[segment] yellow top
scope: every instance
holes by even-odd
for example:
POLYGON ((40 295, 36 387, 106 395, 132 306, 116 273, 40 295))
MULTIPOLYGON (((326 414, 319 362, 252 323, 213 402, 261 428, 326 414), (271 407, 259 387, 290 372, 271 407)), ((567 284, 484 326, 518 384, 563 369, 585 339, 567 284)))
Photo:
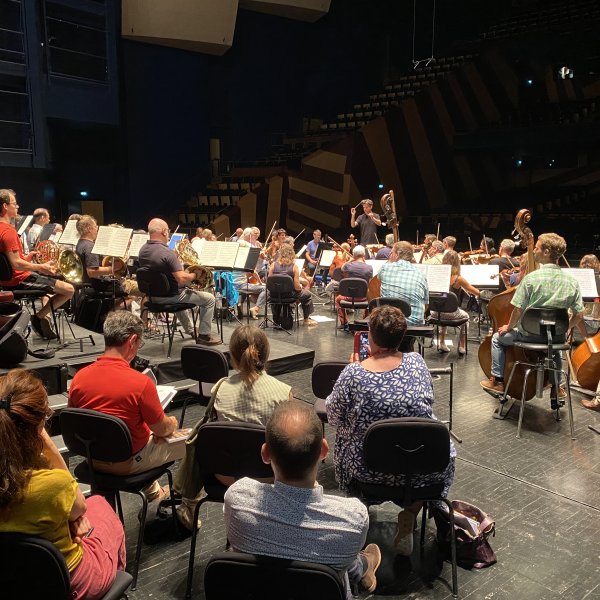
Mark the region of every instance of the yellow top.
POLYGON ((61 553, 65 559, 69 572, 73 571, 80 562, 83 556, 83 549, 81 545, 73 542, 71 538, 68 519, 76 498, 77 483, 67 470, 60 469, 44 469, 33 471, 22 501, 12 505, 5 514, 6 518, 0 519, 0 532, 17 532, 41 537, 53 543, 61 553))

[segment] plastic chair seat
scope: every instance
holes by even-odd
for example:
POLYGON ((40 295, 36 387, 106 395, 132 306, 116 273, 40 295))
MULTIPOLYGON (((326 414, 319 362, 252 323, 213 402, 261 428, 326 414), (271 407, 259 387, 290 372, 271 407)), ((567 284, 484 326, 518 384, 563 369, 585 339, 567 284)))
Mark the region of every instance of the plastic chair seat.
POLYGON ((160 313, 161 312, 167 312, 171 313, 178 312, 185 310, 191 310, 195 308, 195 305, 191 303, 167 303, 163 304, 159 303, 149 302, 145 305, 150 312, 160 313))
MULTIPOLYGON (((546 353, 548 349, 548 343, 533 343, 521 341, 516 341, 514 344, 515 347, 519 347, 524 349, 538 352, 542 352, 546 353)), ((552 347, 553 351, 565 351, 570 348, 570 344, 566 343, 561 343, 557 344, 553 344, 552 347)))
POLYGON ((350 302, 352 301, 340 300, 339 304, 341 308, 352 309, 366 309, 369 307, 369 303, 366 301, 358 301, 350 302))
MULTIPOLYGON (((135 493, 147 485, 161 477, 174 463, 173 461, 153 469, 139 473, 127 475, 117 475, 95 471, 94 476, 97 487, 104 490, 117 490, 135 493)), ((90 467, 87 461, 83 461, 74 469, 74 473, 77 479, 83 483, 92 484, 92 475, 90 467)))
POLYGON ((327 417, 325 399, 319 398, 314 402, 314 409, 316 413, 320 420, 324 423, 328 423, 327 417))

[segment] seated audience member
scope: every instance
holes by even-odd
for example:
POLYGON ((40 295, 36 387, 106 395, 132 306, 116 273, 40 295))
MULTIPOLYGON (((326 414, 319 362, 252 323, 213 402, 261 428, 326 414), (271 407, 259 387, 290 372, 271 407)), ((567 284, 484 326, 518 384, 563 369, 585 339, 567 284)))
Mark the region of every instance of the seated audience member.
MULTIPOLYGON (((418 417, 435 419, 432 410, 434 396, 432 380, 424 360, 418 353, 402 353, 397 350, 402 341, 407 325, 403 314, 398 308, 384 305, 373 310, 371 314, 369 334, 369 357, 361 362, 353 362, 344 368, 326 402, 328 421, 331 426, 337 427, 334 456, 336 478, 342 490, 347 490, 353 479, 375 483, 402 483, 402 478, 371 472, 365 465, 363 454, 364 435, 371 424, 381 420, 399 417, 418 417)), ((416 516, 423 504, 418 502, 399 513, 395 544, 398 553, 408 555, 412 552, 412 535, 416 516)), ((433 483, 444 482, 444 497, 447 493, 454 477, 454 459, 456 452, 451 441, 451 459, 445 471, 434 474, 413 477, 413 483, 417 488, 433 483)))
MULTIPOLYGON (((155 384, 149 377, 131 368, 130 364, 142 345, 143 324, 140 318, 126 311, 108 313, 103 327, 105 344, 105 352, 96 362, 78 371, 73 379, 69 392, 69 406, 94 410, 120 418, 125 422, 131 434, 133 445, 133 453, 131 459, 118 463, 96 461, 95 466, 101 471, 117 475, 140 473, 181 458, 186 454, 184 442, 168 443, 164 440, 178 428, 177 418, 165 414, 160 402, 155 384)), ((144 490, 149 502, 165 499, 169 492, 168 488, 162 488, 156 481, 144 490)))
MULTIPOLYGON (((293 280, 293 286, 296 299, 301 304, 304 318, 303 323, 309 326, 315 326, 317 323, 309 317, 314 311, 314 307, 311 294, 308 290, 302 288, 300 281, 298 269, 295 263, 295 254, 292 245, 282 242, 276 257, 269 270, 269 277, 282 274, 290 276, 293 280)), ((279 317, 274 314, 274 320, 278 323, 279 317)), ((280 310, 281 305, 274 307, 280 310)), ((285 235, 285 230, 279 230, 284 232, 285 235)))
POLYGON ((300 402, 290 401, 279 405, 269 419, 266 429, 266 441, 261 450, 262 460, 272 466, 275 477, 275 484, 259 482, 249 478, 243 478, 235 482, 225 494, 224 509, 227 538, 233 550, 243 552, 292 560, 309 561, 328 565, 344 573, 348 600, 353 598, 347 580, 372 593, 377 585, 375 573, 381 561, 381 554, 376 544, 369 544, 363 551, 369 524, 368 512, 365 506, 356 499, 323 494, 323 487, 315 481, 320 461, 327 455, 328 445, 322 434, 322 425, 312 407, 300 402))
MULTIPOLYGON (((20 533, 40 537, 54 544, 64 557, 70 576, 71 597, 86 600, 96 600, 104 597, 114 581, 117 570, 125 570, 125 547, 123 526, 110 505, 100 496, 92 496, 86 500, 67 467, 61 455, 44 428, 47 420, 52 414, 44 384, 27 370, 15 369, 0 378, 0 481, 0 531, 20 533)), ((36 565, 31 565, 31 576, 36 577, 36 565)), ((27 584, 23 581, 25 597, 27 584)))
MULTIPOLYGON (((365 259, 366 251, 363 245, 358 245, 353 248, 352 253, 353 259, 345 263, 341 268, 343 278, 363 278, 368 284, 373 276, 373 270, 372 266, 366 263, 365 259)), ((340 301, 350 301, 351 297, 339 295, 335 299, 335 304, 340 322, 339 328, 344 329, 348 329, 348 321, 346 311, 340 307, 340 301)), ((355 301, 366 302, 366 297, 362 298, 355 298, 355 301)))
MULTIPOLYGON (((449 250, 443 257, 442 264, 451 265, 450 291, 454 292, 460 302, 461 292, 463 289, 469 294, 476 296, 480 295, 479 290, 470 284, 460 273, 460 257, 455 251, 449 250)), ((448 321, 461 321, 468 317, 468 313, 459 306, 453 313, 441 313, 441 319, 448 321)), ((445 342, 446 331, 447 327, 444 326, 439 329, 438 351, 443 352, 450 352, 445 342)), ((466 353, 466 347, 467 329, 465 326, 461 331, 458 352, 461 356, 466 353)), ((440 318, 440 313, 431 310, 432 317, 436 319, 440 318)))
POLYGON ((391 254, 391 252, 394 242, 394 234, 386 234, 385 241, 386 245, 378 251, 375 257, 376 260, 388 260, 391 254))
MULTIPOLYGON (((214 400, 212 407, 208 407, 209 414, 197 425, 196 429, 207 420, 237 421, 256 424, 265 426, 275 407, 283 402, 293 398, 290 386, 267 374, 265 368, 269 354, 269 342, 263 330, 243 324, 235 329, 230 340, 230 357, 235 373, 217 383, 211 391, 214 400)), ((193 453, 187 453, 179 467, 176 477, 175 484, 177 491, 188 497, 197 497, 201 492, 202 484, 194 467, 193 453)), ((193 516, 193 503, 188 503, 179 509, 180 519, 191 524, 193 516)), ((216 474, 216 477, 226 486, 234 482, 233 478, 216 474)))

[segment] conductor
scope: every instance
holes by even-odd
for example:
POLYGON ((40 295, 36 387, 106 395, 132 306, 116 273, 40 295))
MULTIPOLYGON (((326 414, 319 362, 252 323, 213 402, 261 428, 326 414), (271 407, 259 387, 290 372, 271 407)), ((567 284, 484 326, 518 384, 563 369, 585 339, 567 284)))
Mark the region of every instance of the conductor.
POLYGON ((351 208, 351 221, 350 223, 352 228, 360 227, 360 244, 364 246, 372 244, 378 244, 377 231, 377 227, 381 225, 381 220, 378 214, 373 212, 373 203, 371 199, 365 199, 361 201, 364 213, 356 217, 356 207, 351 208))

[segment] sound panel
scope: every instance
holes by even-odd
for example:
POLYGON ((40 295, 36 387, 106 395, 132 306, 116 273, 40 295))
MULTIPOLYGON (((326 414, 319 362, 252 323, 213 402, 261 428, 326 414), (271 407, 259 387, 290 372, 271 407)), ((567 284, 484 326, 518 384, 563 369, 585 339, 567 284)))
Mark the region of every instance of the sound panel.
POLYGON ((122 36, 128 39, 215 55, 222 55, 232 46, 238 6, 238 0, 154 0, 122 0, 122 36))
POLYGON ((315 22, 328 13, 331 4, 331 0, 240 0, 240 8, 287 18, 309 22, 315 22))

